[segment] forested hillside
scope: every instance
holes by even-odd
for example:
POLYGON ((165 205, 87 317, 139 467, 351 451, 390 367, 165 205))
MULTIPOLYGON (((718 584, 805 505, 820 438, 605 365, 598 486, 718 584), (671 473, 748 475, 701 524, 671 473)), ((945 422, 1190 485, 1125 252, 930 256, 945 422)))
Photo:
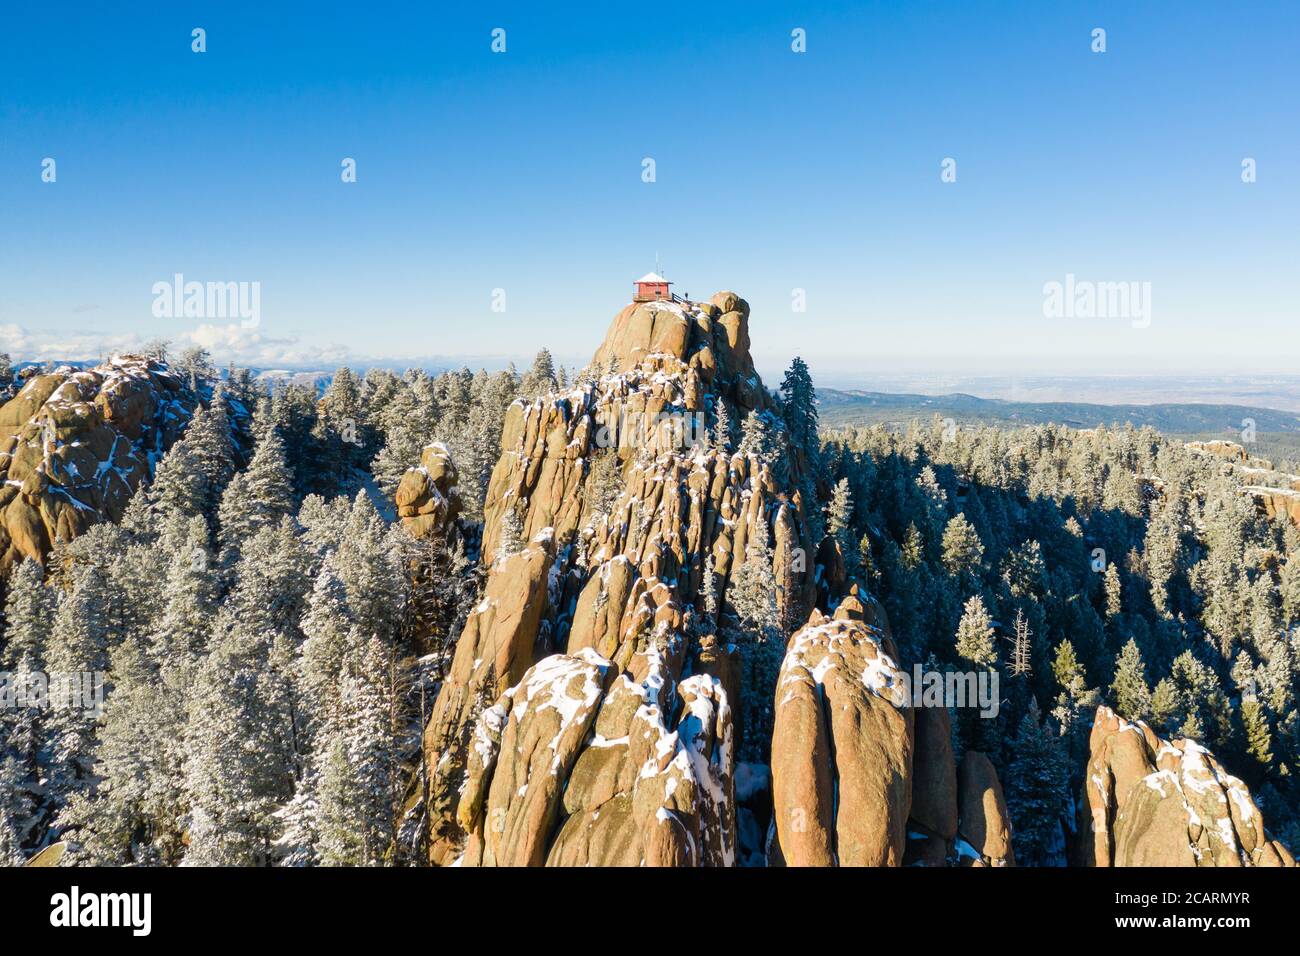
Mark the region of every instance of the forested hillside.
MULTIPOLYGON (((780 689, 802 681, 825 700, 831 657, 867 667, 997 672, 1003 702, 995 720, 965 710, 933 717, 879 709, 883 684, 855 690, 854 704, 894 728, 909 785, 860 860, 900 862, 931 785, 954 808, 936 857, 1047 866, 1092 861, 1085 792, 1107 706, 1158 741, 1189 738, 1213 752, 1214 779, 1259 807, 1271 838, 1299 846, 1300 531, 1283 516, 1268 518, 1223 463, 1146 429, 955 428, 936 421, 843 430, 820 428, 812 373, 796 358, 779 389, 766 390, 748 360, 748 305, 728 292, 707 303, 624 310, 590 367, 570 377, 543 350, 527 373, 338 371, 323 394, 290 383, 268 388, 237 368, 220 375, 200 352, 170 365, 157 348, 152 375, 172 381, 189 422, 151 465, 120 514, 96 514, 44 553, 16 561, 6 583, 0 661, 11 692, 33 674, 106 673, 103 708, 0 708, 0 860, 18 865, 55 840, 68 844, 64 864, 421 865, 431 862, 623 862, 600 814, 650 834, 662 817, 628 774, 613 721, 641 721, 674 758, 654 771, 695 802, 664 804, 694 827, 684 844, 637 837, 640 861, 761 864, 813 853, 777 821, 803 753, 780 689), (996 852, 956 827, 956 797, 979 774, 1003 796, 1011 845, 996 852), (627 410, 699 414, 704 427, 686 447, 594 437, 627 410), (564 771, 521 806, 506 793, 507 753, 540 726, 564 771), (962 779, 931 782, 921 765, 941 750, 962 779), (561 703, 567 686, 592 688, 581 707, 561 703), (483 828, 499 800, 506 836, 483 828), (539 723, 547 699, 561 724, 539 723)), ((878 766, 849 767, 844 738, 834 739, 838 800, 878 766)), ((848 816, 829 809, 835 860, 849 862, 848 816)), ((508 765, 527 790, 540 771, 508 765)), ((21 441, 61 442, 59 435, 21 433, 21 441)))

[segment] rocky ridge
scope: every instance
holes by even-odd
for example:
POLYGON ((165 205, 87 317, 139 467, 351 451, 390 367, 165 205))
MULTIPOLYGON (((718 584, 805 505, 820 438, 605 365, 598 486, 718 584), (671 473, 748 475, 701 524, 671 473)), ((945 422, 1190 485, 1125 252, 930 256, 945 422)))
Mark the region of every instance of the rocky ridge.
POLYGON ((1300 476, 1278 471, 1271 461, 1249 455, 1243 445, 1223 440, 1204 442, 1187 442, 1184 447, 1193 453, 1221 459, 1225 470, 1235 476, 1242 484, 1242 492, 1252 498, 1259 512, 1270 518, 1290 521, 1300 528, 1300 476))
POLYGON ((1158 737, 1143 721, 1129 722, 1105 706, 1098 708, 1090 739, 1090 756, 1080 808, 1081 832, 1092 837, 1080 841, 1080 864, 1100 866, 1295 866, 1295 860, 1285 846, 1266 832, 1261 814, 1244 782, 1226 772, 1213 755, 1191 739, 1167 740, 1158 737))
MULTIPOLYGON (((913 706, 887 617, 880 605, 848 581, 835 539, 812 540, 803 493, 806 463, 781 432, 788 469, 716 442, 683 441, 679 421, 699 416, 713 430, 720 401, 739 413, 776 411, 749 358, 748 305, 731 292, 704 303, 633 303, 616 316, 587 376, 567 391, 511 406, 488 492, 482 554, 488 571, 484 597, 467 622, 424 734, 429 860, 437 865, 596 865, 729 866, 743 862, 801 866, 901 865, 998 867, 1014 864, 1008 808, 993 762, 972 749, 956 758, 947 710, 913 706), (807 620, 789 639, 774 687, 755 689, 771 701, 770 769, 737 762, 737 743, 745 738, 744 653, 725 639, 729 600, 717 599, 755 541, 773 546, 777 601, 786 620, 807 620), (771 818, 765 836, 742 838, 757 813, 771 818)), ((1088 778, 1111 781, 1085 796, 1090 864, 1157 862, 1290 863, 1285 847, 1267 837, 1248 791, 1191 741, 1168 744, 1101 709, 1098 713, 1088 778), (1177 816, 1182 792, 1197 792, 1196 819, 1177 816)), ((399 501, 407 525, 442 510, 450 464, 426 461, 399 501)))
POLYGON ((164 364, 142 357, 123 354, 91 369, 64 368, 28 377, 17 394, 0 408, 0 575, 27 556, 42 561, 57 540, 71 540, 99 521, 119 519, 140 482, 150 477, 159 458, 181 434, 193 411, 196 401, 164 364))

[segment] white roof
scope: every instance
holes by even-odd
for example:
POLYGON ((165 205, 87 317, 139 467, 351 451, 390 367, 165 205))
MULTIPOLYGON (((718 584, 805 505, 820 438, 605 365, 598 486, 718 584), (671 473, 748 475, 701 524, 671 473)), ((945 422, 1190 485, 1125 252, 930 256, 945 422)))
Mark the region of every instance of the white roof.
POLYGON ((637 280, 634 280, 638 283, 666 283, 670 281, 654 272, 651 272, 637 280))

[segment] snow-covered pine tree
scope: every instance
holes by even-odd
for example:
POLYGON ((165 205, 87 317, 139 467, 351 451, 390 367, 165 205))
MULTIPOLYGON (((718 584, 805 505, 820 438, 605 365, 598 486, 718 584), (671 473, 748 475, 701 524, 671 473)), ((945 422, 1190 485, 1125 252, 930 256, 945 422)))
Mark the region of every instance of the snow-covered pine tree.
POLYGON ((384 864, 393 841, 397 745, 394 722, 398 707, 397 663, 389 644, 372 638, 348 653, 340 686, 340 708, 336 719, 327 723, 323 735, 323 762, 320 768, 318 819, 319 854, 322 864, 337 866, 371 866, 384 864))
POLYGON ((848 480, 845 476, 836 483, 827 510, 826 531, 839 542, 842 553, 847 557, 854 542, 852 536, 853 500, 848 480))
POLYGON ((202 480, 199 489, 201 512, 208 519, 211 526, 215 525, 222 494, 235 472, 236 451, 233 439, 228 403, 224 390, 219 385, 214 391, 210 403, 196 411, 186 431, 184 440, 193 458, 192 468, 202 480))
POLYGON ((528 398, 535 398, 555 391, 558 385, 553 358, 548 349, 542 348, 537 354, 529 371, 524 375, 520 388, 521 394, 528 398))
POLYGON ((978 574, 985 549, 974 528, 963 513, 958 513, 949 520, 944 531, 942 541, 942 562, 949 574, 955 577, 968 576, 973 577, 978 574))
POLYGON ((108 626, 109 605, 114 597, 108 592, 102 572, 94 566, 79 565, 72 571, 72 588, 59 602, 45 655, 45 666, 50 682, 51 708, 44 720, 46 742, 43 752, 49 806, 56 810, 66 805, 73 795, 92 788, 97 715, 85 707, 85 698, 76 699, 75 689, 107 672, 110 635, 108 626))
POLYGON ((1107 564, 1104 580, 1104 590, 1106 601, 1106 616, 1108 620, 1114 620, 1122 611, 1122 586, 1117 565, 1113 562, 1107 564))
POLYGON ((283 444, 273 428, 258 443, 248 468, 234 476, 224 490, 219 511, 220 540, 223 564, 228 567, 236 562, 241 545, 258 531, 276 525, 295 510, 291 475, 285 460, 283 444))
POLYGON ((32 686, 33 658, 23 655, 9 672, 9 691, 15 695, 12 706, 0 708, 0 866, 21 864, 25 858, 27 850, 37 845, 47 822, 47 815, 38 813, 46 794, 47 784, 43 777, 41 750, 45 737, 41 711, 25 699, 17 700, 18 692, 32 686))
POLYGON ((1151 692, 1146 682, 1145 665, 1136 641, 1130 638, 1116 659, 1115 675, 1110 689, 1117 711, 1129 720, 1147 720, 1151 718, 1152 703, 1151 692))
POLYGON ((315 736, 316 729, 335 717, 338 709, 339 682, 344 662, 350 651, 360 643, 347 600, 347 592, 343 582, 333 568, 335 557, 331 556, 323 563, 314 583, 301 624, 305 637, 298 666, 300 690, 309 740, 315 736))
POLYGON ((507 505, 502 512, 495 559, 498 564, 502 563, 512 555, 517 553, 524 547, 522 523, 514 507, 507 505))
MULTIPOLYGON (((206 503, 206 484, 198 456, 189 441, 183 438, 172 446, 160 461, 153 482, 147 487, 147 498, 151 519, 148 528, 138 527, 134 530, 156 533, 158 521, 172 515, 187 518, 196 515, 207 517, 204 510, 206 503)), ((143 491, 134 496, 138 499, 143 491)))
POLYGON ((202 654, 214 622, 220 587, 209 545, 207 523, 201 516, 195 515, 187 519, 179 518, 169 526, 154 545, 164 570, 162 612, 150 637, 149 654, 156 667, 182 668, 194 664, 202 654))
POLYGON ((357 492, 333 566, 346 587, 353 621, 362 635, 394 641, 400 631, 410 590, 409 573, 400 560, 405 551, 406 535, 399 525, 389 528, 365 491, 357 492))
POLYGON ((740 647, 742 658, 743 739, 740 750, 741 759, 762 762, 766 761, 774 715, 771 688, 775 687, 781 664, 785 654, 785 644, 777 598, 777 584, 774 571, 774 559, 765 528, 760 528, 758 536, 748 546, 745 559, 733 574, 725 596, 739 622, 739 632, 725 636, 740 647))
POLYGON ((731 412, 722 396, 718 396, 715 401, 715 420, 711 436, 711 447, 722 454, 730 455, 733 445, 733 425, 731 412))
POLYGON ((183 777, 182 773, 184 713, 181 687, 165 682, 149 659, 144 647, 131 638, 113 648, 110 675, 113 691, 100 733, 94 771, 100 782, 93 792, 76 792, 59 818, 71 847, 71 859, 85 865, 175 865, 183 854, 183 777))
POLYGON ((4 606, 4 642, 0 647, 0 669, 14 670, 25 660, 30 668, 39 668, 43 659, 45 644, 53 624, 55 609, 55 596, 52 589, 46 587, 44 570, 41 564, 33 559, 27 558, 18 564, 10 576, 9 587, 4 606))
POLYGON ((965 604, 955 637, 955 650, 958 656, 978 667, 988 667, 993 665, 997 659, 993 626, 982 598, 978 595, 973 595, 965 604))

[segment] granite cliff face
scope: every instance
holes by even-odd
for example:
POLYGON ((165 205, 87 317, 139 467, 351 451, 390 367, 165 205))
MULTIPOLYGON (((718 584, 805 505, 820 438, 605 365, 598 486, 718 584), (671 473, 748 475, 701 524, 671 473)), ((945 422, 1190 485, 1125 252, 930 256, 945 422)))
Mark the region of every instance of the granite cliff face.
POLYGON ((152 475, 155 463, 182 432, 193 412, 194 400, 176 376, 160 363, 139 356, 116 356, 108 362, 87 370, 62 369, 29 377, 18 393, 0 408, 0 575, 27 556, 42 561, 57 539, 71 540, 99 521, 119 519, 138 484, 152 475))
MULTIPOLYGON (((482 555, 488 572, 483 599, 469 616, 424 734, 424 805, 430 862, 438 865, 857 866, 1013 866, 1011 819, 993 761, 973 749, 956 758, 948 711, 915 706, 884 609, 849 579, 835 538, 812 539, 809 463, 777 421, 778 408, 754 372, 749 352, 749 307, 731 292, 705 303, 655 302, 629 305, 615 319, 588 372, 572 389, 511 406, 486 499, 482 555), (753 644, 740 649, 728 639, 736 613, 730 587, 754 546, 771 548, 775 598, 782 620, 803 624, 774 649, 780 672, 765 683, 752 678, 753 644), (719 435, 722 406, 735 416, 770 415, 782 448, 775 457, 719 435), (741 745, 758 743, 767 763, 740 763, 741 745)), ((1095 839, 1082 863, 1131 865, 1151 862, 1288 863, 1286 849, 1267 837, 1249 793, 1192 742, 1166 743, 1100 709, 1094 735, 1085 834, 1095 839)), ((398 491, 407 527, 444 520, 455 470, 433 449, 398 491)))
POLYGON ((704 606, 706 566, 724 586, 756 537, 774 547, 781 608, 809 607, 814 585, 801 557, 813 551, 796 482, 805 463, 789 448, 789 474, 781 482, 759 458, 703 443, 704 422, 713 423, 719 398, 736 414, 771 412, 773 404, 754 372, 748 349, 748 305, 732 293, 720 293, 709 304, 648 303, 631 305, 616 317, 592 365, 597 374, 565 393, 511 406, 487 495, 483 553, 490 564, 485 599, 470 617, 425 734, 432 861, 439 863, 639 863, 727 865, 735 859, 736 829, 733 788, 739 653, 718 638, 719 609, 704 606), (503 538, 513 525, 528 544, 514 553, 503 553, 503 538), (528 759, 539 734, 548 735, 549 760, 528 759))
POLYGON ((1170 741, 1158 737, 1144 722, 1129 722, 1103 706, 1097 712, 1090 740, 1091 753, 1080 811, 1081 832, 1092 836, 1080 842, 1081 864, 1101 866, 1295 866, 1295 861, 1286 847, 1266 833, 1261 814, 1244 782, 1228 774, 1215 758, 1196 742, 1185 739, 1170 741))

